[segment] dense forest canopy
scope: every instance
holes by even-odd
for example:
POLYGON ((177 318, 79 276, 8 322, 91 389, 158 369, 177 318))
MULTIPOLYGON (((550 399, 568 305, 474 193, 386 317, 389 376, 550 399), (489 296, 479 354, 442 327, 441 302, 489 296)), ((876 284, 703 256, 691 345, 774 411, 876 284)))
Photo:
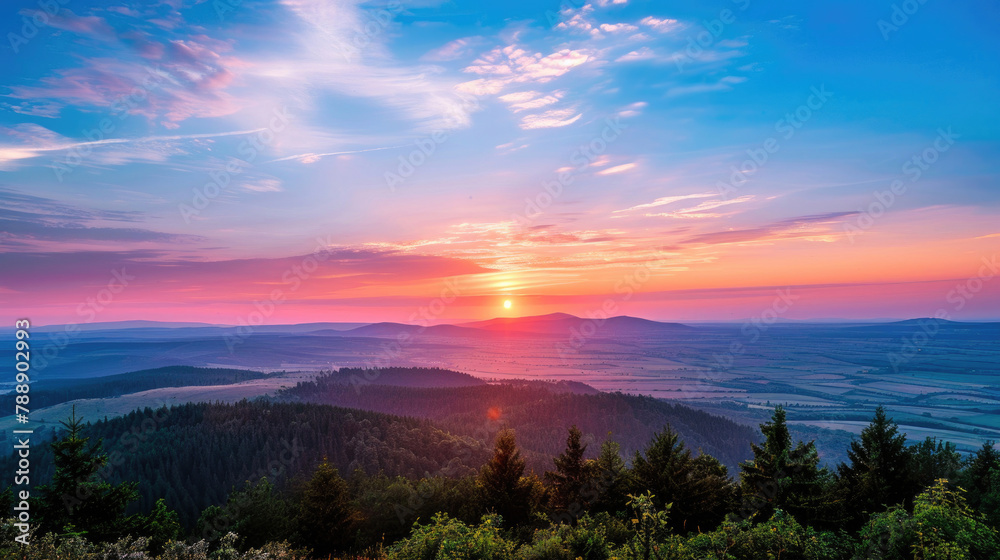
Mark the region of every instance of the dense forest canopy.
MULTIPOLYGON (((438 389, 350 383, 326 376, 285 391, 277 401, 261 399, 233 404, 205 403, 136 411, 126 416, 85 424, 73 415, 52 443, 36 448, 37 486, 31 499, 36 522, 30 547, 13 542, 19 530, 12 519, 0 524, 0 557, 25 559, 246 560, 347 557, 377 560, 684 560, 831 559, 1000 559, 1000 454, 989 441, 964 459, 950 443, 938 440, 909 441, 881 406, 835 468, 822 466, 814 442, 793 438, 787 413, 779 406, 747 443, 747 451, 733 468, 706 450, 705 440, 723 448, 743 427, 689 409, 619 394, 590 394, 540 383, 475 385, 438 389), (396 398, 404 417, 377 411, 395 404, 396 398), (331 401, 354 408, 301 400, 331 401)), ((15 500, 10 488, 0 495, 9 511, 15 500)))
POLYGON ((477 437, 488 441, 500 427, 510 427, 516 430, 530 467, 540 472, 547 468, 551 457, 561 450, 568 426, 577 425, 588 440, 598 444, 609 436, 618 441, 625 453, 631 453, 643 447, 657 431, 668 425, 707 454, 711 454, 732 469, 750 454, 750 444, 760 437, 752 428, 682 405, 676 405, 652 398, 618 393, 600 393, 584 385, 537 382, 508 382, 452 388, 417 388, 383 384, 384 378, 378 370, 350 370, 349 374, 340 373, 320 376, 315 381, 303 382, 280 393, 278 397, 431 419, 451 433, 477 437))
MULTIPOLYGON (((426 421, 365 411, 301 403, 242 402, 234 404, 189 404, 168 408, 139 410, 121 417, 100 421, 83 427, 80 433, 94 441, 102 441, 111 460, 105 476, 109 482, 139 481, 137 510, 148 511, 160 497, 179 513, 184 524, 190 526, 206 506, 222 504, 233 488, 266 477, 279 484, 310 471, 324 456, 344 474, 359 469, 367 473, 418 477, 437 474, 444 469, 458 477, 472 472, 486 459, 486 446, 472 438, 452 436, 426 421)), ((32 460, 37 467, 35 481, 50 481, 54 470, 51 449, 40 447, 32 460)), ((14 469, 13 458, 5 458, 2 468, 14 469)))

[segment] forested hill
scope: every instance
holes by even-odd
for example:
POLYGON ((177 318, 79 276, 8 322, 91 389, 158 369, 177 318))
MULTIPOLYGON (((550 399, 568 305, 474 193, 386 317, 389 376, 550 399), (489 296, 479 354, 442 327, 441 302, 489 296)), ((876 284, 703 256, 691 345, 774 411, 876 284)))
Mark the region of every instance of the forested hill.
POLYGON ((335 375, 324 375, 311 382, 303 382, 279 393, 278 397, 431 419, 451 433, 469 435, 484 439, 502 426, 514 427, 530 467, 539 472, 551 467, 551 457, 563 449, 568 426, 577 425, 593 445, 590 453, 596 454, 598 445, 609 436, 619 442, 624 452, 629 455, 645 446, 657 432, 669 425, 693 448, 712 455, 732 469, 752 454, 750 444, 761 437, 756 430, 730 420, 680 405, 675 405, 651 398, 614 393, 581 394, 560 385, 540 382, 514 382, 454 388, 415 388, 380 385, 380 375, 368 373, 369 383, 346 383, 335 375))
MULTIPOLYGON (((265 476, 279 485, 298 476, 310 473, 325 456, 346 476, 358 468, 369 474, 381 473, 418 478, 427 475, 465 476, 476 471, 488 458, 488 444, 470 438, 454 437, 423 420, 363 411, 300 403, 241 402, 234 404, 188 404, 167 409, 148 409, 87 425, 83 433, 93 441, 102 440, 110 461, 101 478, 111 482, 138 481, 141 495, 138 509, 149 512, 157 498, 165 498, 169 506, 179 512, 182 522, 190 526, 205 507, 224 503, 232 489, 265 476)), ((44 484, 53 476, 52 450, 47 444, 32 449, 33 483, 44 484)), ((5 456, 0 464, 5 473, 16 470, 13 456, 5 456)))
POLYGON ((376 383, 382 385, 388 385, 408 387, 456 387, 485 385, 486 382, 469 374, 440 368, 402 367, 388 367, 377 369, 349 368, 341 368, 324 376, 324 383, 337 383, 355 385, 362 384, 366 385, 376 383))

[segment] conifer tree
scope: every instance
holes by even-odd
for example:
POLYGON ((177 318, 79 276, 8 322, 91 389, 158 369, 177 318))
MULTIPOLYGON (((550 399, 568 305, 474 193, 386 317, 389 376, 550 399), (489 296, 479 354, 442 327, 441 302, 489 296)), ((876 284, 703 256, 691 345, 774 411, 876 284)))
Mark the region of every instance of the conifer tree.
POLYGON ((912 463, 912 473, 916 478, 916 482, 919 488, 926 488, 934 485, 936 480, 945 479, 954 482, 962 464, 961 456, 958 452, 955 444, 929 436, 922 442, 910 448, 912 463))
POLYGON ((352 544, 353 534, 362 519, 360 512, 350 495, 347 482, 340 476, 336 468, 324 459, 305 486, 300 499, 298 515, 298 524, 304 544, 312 549, 317 556, 326 556, 346 549, 352 544))
POLYGON ((582 432, 574 425, 569 430, 569 434, 566 441, 566 449, 554 459, 556 470, 545 472, 545 478, 553 486, 552 497, 552 505, 555 512, 569 514, 573 520, 585 512, 591 498, 590 494, 593 490, 587 487, 592 484, 592 474, 594 470, 594 463, 583 458, 588 445, 581 444, 582 432), (588 496, 584 496, 585 488, 588 492, 588 496))
POLYGON ((597 497, 592 506, 592 511, 608 512, 612 513, 625 510, 628 499, 629 473, 621 452, 619 443, 611 439, 607 439, 603 442, 598 456, 595 462, 595 480, 597 497))
POLYGON ((964 468, 957 478, 958 485, 967 490, 967 497, 970 505, 977 511, 983 514, 989 523, 995 527, 1000 528, 1000 451, 996 447, 993 441, 986 441, 982 447, 965 460, 964 468))
POLYGON ((532 484, 524 477, 525 463, 516 445, 515 434, 512 429, 504 429, 498 433, 495 440, 493 457, 482 467, 478 480, 484 507, 488 510, 499 514, 507 525, 520 525, 526 523, 531 514, 532 484))
POLYGON ((114 485, 107 481, 112 471, 108 468, 108 456, 102 452, 102 441, 90 443, 89 439, 81 435, 83 426, 82 418, 77 418, 73 406, 71 418, 61 423, 69 432, 51 445, 55 470, 51 484, 39 487, 41 524, 44 531, 80 533, 93 541, 113 540, 136 530, 141 521, 139 516, 125 516, 126 507, 138 498, 137 483, 133 482, 114 485))
POLYGON ((669 428, 657 434, 643 453, 637 452, 633 460, 632 477, 633 495, 648 491, 654 495, 655 505, 661 508, 673 502, 670 518, 671 527, 678 532, 711 530, 722 520, 732 489, 725 467, 715 459, 705 454, 695 458, 676 432, 669 428))
POLYGON ((887 417, 884 407, 879 405, 870 424, 862 431, 860 438, 852 441, 847 452, 850 463, 841 463, 838 469, 841 489, 849 512, 854 518, 855 529, 868 515, 884 511, 887 507, 899 504, 909 504, 918 489, 914 482, 911 455, 906 445, 906 435, 899 432, 897 424, 887 417))
POLYGON ((211 506, 204 510, 198 521, 197 535, 215 544, 228 533, 233 532, 239 535, 243 548, 258 548, 269 542, 277 542, 288 540, 293 533, 294 513, 289 503, 265 476, 255 483, 246 481, 243 487, 230 493, 223 507, 211 506))
POLYGON ((142 534, 148 536, 150 550, 155 554, 161 553, 168 542, 180 539, 183 533, 178 514, 167 507, 165 499, 160 498, 156 503, 152 511, 142 522, 142 534))
POLYGON ((757 513, 761 522, 767 520, 779 509, 791 514, 803 524, 809 524, 828 516, 829 505, 825 500, 830 476, 826 469, 818 467, 820 459, 814 442, 805 443, 800 441, 793 446, 791 435, 786 424, 786 411, 778 405, 770 421, 759 426, 765 438, 764 444, 752 444, 754 459, 741 464, 740 484, 744 503, 744 513, 757 513))

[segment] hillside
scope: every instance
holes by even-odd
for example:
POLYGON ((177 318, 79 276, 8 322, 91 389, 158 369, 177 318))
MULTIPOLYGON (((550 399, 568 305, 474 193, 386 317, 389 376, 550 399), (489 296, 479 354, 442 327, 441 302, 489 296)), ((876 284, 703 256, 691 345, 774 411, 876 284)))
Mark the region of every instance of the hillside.
MULTIPOLYGON (((191 404, 155 410, 147 409, 88 425, 83 433, 93 441, 102 440, 109 458, 108 482, 140 481, 139 511, 149 511, 157 498, 165 497, 170 507, 178 511, 184 524, 191 525, 206 506, 224 503, 232 489, 265 476, 281 484, 309 472, 326 456, 345 476, 358 468, 369 474, 417 477, 436 474, 446 468, 449 476, 464 476, 476 470, 487 458, 487 445, 469 438, 456 437, 441 430, 428 421, 365 411, 299 403, 242 402, 234 404, 191 404)), ((52 450, 46 444, 32 448, 33 484, 45 484, 53 474, 52 450)), ((7 473, 16 470, 13 456, 3 456, 0 465, 7 473)))
MULTIPOLYGON (((594 442, 599 443, 610 436, 621 444, 623 451, 630 454, 644 446, 656 432, 670 425, 694 448, 713 455, 731 468, 750 455, 750 443, 760 437, 752 428, 681 405, 675 405, 652 398, 613 393, 584 394, 568 390, 569 386, 537 382, 512 382, 453 388, 428 388, 394 387, 380 383, 381 375, 373 375, 370 383, 346 384, 336 375, 322 375, 312 382, 302 382, 277 394, 281 398, 431 419, 453 433, 480 437, 506 426, 513 427, 518 433, 519 442, 528 452, 529 463, 539 469, 548 468, 549 458, 563 447, 567 428, 575 424, 594 442)), ((396 368, 394 375, 419 375, 419 371, 396 368)))

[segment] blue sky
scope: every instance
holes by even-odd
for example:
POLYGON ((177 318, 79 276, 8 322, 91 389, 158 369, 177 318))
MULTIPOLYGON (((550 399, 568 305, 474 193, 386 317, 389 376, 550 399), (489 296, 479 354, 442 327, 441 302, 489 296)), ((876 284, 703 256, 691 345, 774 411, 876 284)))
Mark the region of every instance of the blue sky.
MULTIPOLYGON (((426 2, 245 2, 85 3, 65 0, 56 12, 32 1, 5 4, 0 45, 0 196, 4 267, 19 269, 0 285, 5 304, 33 306, 54 322, 73 320, 76 306, 121 265, 146 273, 103 318, 185 317, 227 322, 278 282, 290 264, 322 244, 338 254, 291 299, 277 323, 315 318, 315 306, 346 319, 399 319, 448 278, 461 277, 469 288, 449 314, 463 318, 490 316, 498 298, 518 298, 520 311, 586 310, 639 265, 654 272, 631 313, 665 319, 730 318, 751 315, 774 286, 800 286, 817 294, 791 312, 801 317, 899 317, 934 314, 954 284, 972 277, 997 250, 998 40, 995 30, 1000 8, 989 2, 849 2, 806 5, 796 2, 426 2), (879 211, 879 197, 897 179, 907 188, 879 211), (768 160, 734 181, 733 172, 755 153, 768 160), (934 157, 915 176, 905 163, 920 153, 934 157), (690 295, 704 289, 733 291, 729 299, 690 295)), ((998 288, 990 283, 957 317, 998 317, 998 288)))

